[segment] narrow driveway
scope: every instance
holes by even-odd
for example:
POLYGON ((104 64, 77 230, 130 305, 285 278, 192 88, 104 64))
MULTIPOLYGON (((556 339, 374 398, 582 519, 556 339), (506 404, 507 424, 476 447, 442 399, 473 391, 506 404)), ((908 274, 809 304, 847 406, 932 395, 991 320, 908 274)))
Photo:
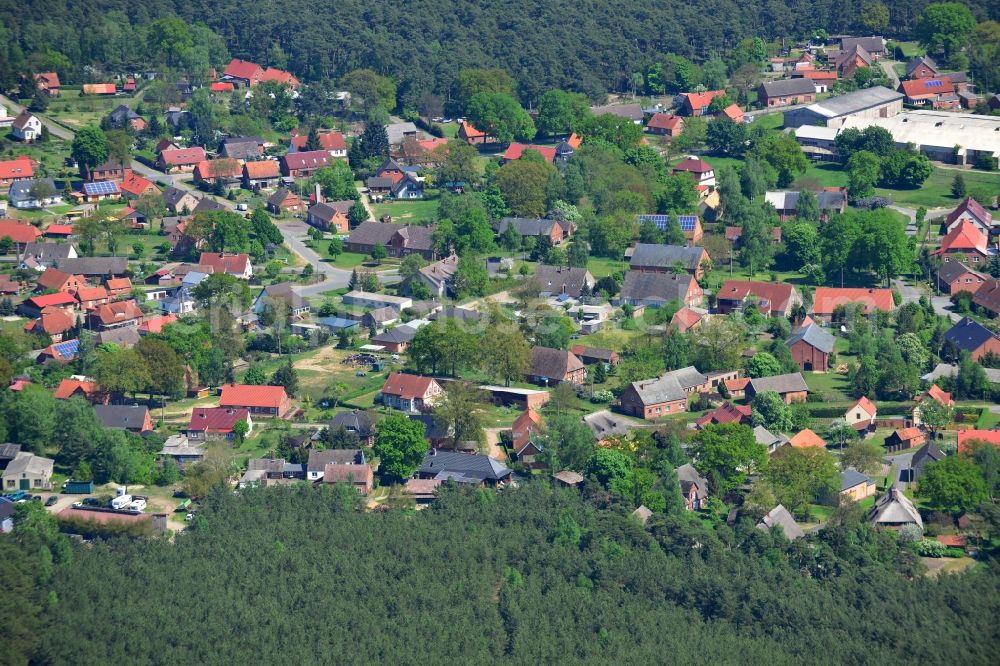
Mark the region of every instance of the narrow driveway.
POLYGON ((909 469, 912 457, 915 452, 910 452, 894 456, 885 456, 883 459, 886 463, 895 467, 895 472, 893 480, 893 486, 898 488, 905 487, 905 482, 900 478, 904 471, 909 469))
POLYGON ((892 90, 897 90, 900 84, 900 80, 893 66, 900 63, 893 60, 881 60, 880 64, 887 77, 893 82, 892 90))

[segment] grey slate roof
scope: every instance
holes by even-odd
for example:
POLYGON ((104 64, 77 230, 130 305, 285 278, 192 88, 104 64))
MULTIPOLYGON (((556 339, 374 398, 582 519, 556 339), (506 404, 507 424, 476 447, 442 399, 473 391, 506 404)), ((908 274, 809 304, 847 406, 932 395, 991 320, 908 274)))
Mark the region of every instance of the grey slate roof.
POLYGON ((669 269, 679 262, 686 269, 692 271, 697 269, 701 260, 704 250, 698 246, 691 247, 655 244, 640 243, 635 246, 630 262, 630 266, 641 267, 653 267, 669 269))
POLYGON ((848 468, 841 473, 841 491, 847 490, 863 483, 872 482, 871 478, 853 468, 848 468))
POLYGON ((911 59, 908 63, 906 69, 906 76, 910 77, 917 68, 922 64, 935 71, 937 71, 938 67, 934 60, 927 56, 919 56, 911 59))
POLYGON ((114 344, 121 348, 126 349, 130 348, 137 344, 140 338, 138 329, 130 327, 126 327, 105 331, 101 331, 95 335, 95 344, 98 346, 108 343, 114 344))
POLYGON ((101 423, 107 428, 136 430, 142 427, 148 410, 145 406, 134 405, 95 405, 94 408, 101 423))
POLYGON ((591 286, 592 278, 588 270, 584 267, 571 267, 553 266, 542 264, 537 267, 533 278, 538 284, 540 294, 562 294, 565 287, 565 293, 574 298, 579 297, 585 284, 591 286))
POLYGON ((581 360, 569 351, 537 346, 532 349, 532 355, 529 373, 535 376, 561 381, 568 373, 585 367, 581 360))
MULTIPOLYGON (((938 363, 932 371, 921 376, 922 381, 934 382, 941 377, 953 377, 957 375, 958 369, 956 364, 938 363)), ((985 374, 989 382, 995 384, 1000 383, 1000 369, 988 368, 983 368, 985 374)))
POLYGON ((316 217, 329 223, 338 213, 346 215, 355 202, 347 200, 345 201, 327 202, 322 202, 312 205, 308 210, 309 215, 316 217))
POLYGON ((948 261, 940 266, 937 271, 938 277, 943 283, 950 285, 955 279, 968 272, 979 276, 984 279, 987 277, 984 274, 968 267, 960 261, 948 261))
POLYGON ((686 399, 687 394, 675 376, 668 374, 655 379, 632 382, 632 387, 644 405, 649 405, 682 400, 686 399))
POLYGON ((911 458, 910 463, 911 474, 910 481, 916 480, 923 472, 928 463, 939 461, 947 456, 934 442, 927 442, 916 451, 911 458))
POLYGON ((682 388, 686 391, 691 391, 697 386, 705 384, 708 380, 707 376, 700 372, 693 366, 688 366, 683 368, 666 373, 668 375, 676 379, 682 388))
POLYGON ((620 293, 622 298, 627 300, 668 302, 675 299, 683 303, 694 278, 689 274, 678 275, 669 273, 650 273, 630 270, 625 273, 625 278, 620 293))
POLYGON ((775 391, 780 394, 803 391, 808 391, 808 387, 801 373, 791 373, 782 375, 751 379, 750 384, 753 388, 753 392, 756 394, 766 391, 775 391))
POLYGON ((708 497, 708 482, 697 470, 692 464, 687 463, 676 468, 678 479, 681 483, 687 482, 696 484, 698 490, 696 493, 698 499, 704 499, 708 497))
POLYGON ((441 319, 455 319, 461 322, 478 322, 483 316, 477 311, 459 307, 451 306, 447 306, 440 311, 431 314, 429 318, 432 322, 441 319))
POLYGON ((377 335, 370 338, 370 342, 375 343, 385 343, 402 344, 411 342, 414 338, 416 334, 416 329, 405 325, 396 328, 387 330, 377 335))
POLYGON ((782 527, 784 534, 789 540, 792 540, 806 536, 803 530, 795 523, 794 519, 784 506, 780 504, 766 514, 763 518, 757 525, 758 529, 765 531, 769 531, 776 526, 782 527))
POLYGON ((339 427, 343 427, 348 431, 357 433, 359 437, 366 438, 373 434, 373 425, 372 420, 366 412, 358 409, 336 413, 331 420, 328 427, 334 429, 339 427))
POLYGON ((816 324, 813 323, 803 327, 800 327, 794 330, 786 343, 790 347, 799 341, 803 341, 822 352, 829 354, 834 350, 835 342, 835 337, 816 324))
POLYGON ((512 471, 500 462, 485 455, 454 452, 432 449, 425 456, 424 460, 417 472, 420 475, 431 475, 435 478, 444 480, 451 479, 460 482, 481 482, 485 480, 499 481, 510 476, 512 471))
POLYGON ((227 210, 227 207, 221 203, 206 197, 200 200, 191 213, 222 211, 227 210))
POLYGON ((873 54, 884 53, 886 50, 885 40, 879 36, 870 36, 868 37, 844 37, 841 41, 841 50, 845 51, 849 51, 856 46, 859 46, 868 52, 873 54))
POLYGON ((65 272, 76 275, 92 276, 120 275, 125 273, 128 267, 128 259, 123 257, 84 257, 58 260, 57 268, 65 272))
POLYGON ((815 94, 816 91, 815 86, 811 79, 801 78, 795 79, 788 79, 766 82, 761 86, 768 97, 792 96, 796 95, 815 94))
POLYGON ((363 451, 359 449, 330 449, 322 450, 310 449, 307 466, 307 471, 320 472, 324 471, 326 464, 354 464, 361 465, 365 464, 365 459, 363 451))
POLYGON ((40 262, 67 259, 73 247, 71 244, 65 243, 30 242, 25 244, 22 256, 25 260, 30 257, 34 258, 40 262))
POLYGON ((583 420, 597 438, 604 438, 613 435, 624 435, 636 425, 634 423, 618 416, 612 413, 608 410, 602 410, 584 416, 583 420))
POLYGON ((945 340, 951 343, 960 350, 972 352, 996 336, 988 328, 965 316, 944 335, 945 340))
POLYGON ((191 194, 191 193, 183 189, 171 185, 164 189, 162 195, 166 206, 173 209, 184 197, 191 194))
POLYGON ((45 178, 36 178, 19 180, 12 183, 9 187, 8 196, 11 201, 18 200, 30 200, 34 198, 31 194, 31 190, 37 182, 42 181, 49 185, 53 191, 55 196, 62 197, 62 192, 56 185, 52 178, 47 177, 45 178))

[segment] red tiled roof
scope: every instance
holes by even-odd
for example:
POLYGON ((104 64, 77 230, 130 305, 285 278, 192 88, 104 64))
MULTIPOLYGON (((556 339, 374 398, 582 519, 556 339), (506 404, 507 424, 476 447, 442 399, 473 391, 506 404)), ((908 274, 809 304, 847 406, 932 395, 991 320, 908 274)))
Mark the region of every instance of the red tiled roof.
POLYGON ((247 177, 251 179, 268 178, 276 178, 280 176, 280 170, 278 162, 273 160, 248 161, 244 166, 247 177))
POLYGON ((988 239, 979 226, 968 220, 963 220, 950 231, 941 242, 941 248, 934 253, 939 254, 954 250, 977 250, 983 252, 987 249, 988 239))
POLYGON ((94 313, 101 323, 107 325, 113 324, 119 322, 137 319, 141 319, 143 315, 142 311, 134 300, 126 300, 113 303, 105 304, 96 309, 94 313))
POLYGON ((826 442, 813 431, 807 428, 799 432, 789 440, 789 444, 794 448, 822 448, 826 446, 826 442))
POLYGON ((202 252, 199 261, 199 266, 211 266, 216 273, 244 274, 250 265, 251 261, 248 254, 222 254, 211 252, 202 252))
POLYGON ((823 81, 832 81, 838 79, 838 73, 833 70, 805 70, 803 73, 803 78, 809 79, 814 81, 818 80, 823 81))
POLYGON ((229 82, 212 82, 210 88, 211 92, 223 92, 232 91, 235 89, 233 83, 229 82))
POLYGON ((914 439, 924 435, 924 431, 917 427, 909 427, 895 430, 894 433, 899 439, 904 441, 914 439))
POLYGON ((35 81, 40 84, 43 84, 39 87, 48 88, 59 88, 61 85, 57 72, 43 72, 35 75, 35 81))
POLYGON ((988 430, 960 430, 957 434, 958 453, 964 453, 969 447, 970 443, 977 441, 982 441, 991 444, 995 447, 1000 448, 1000 431, 988 430))
POLYGON ((781 283, 772 283, 757 281, 727 280, 722 285, 717 294, 717 299, 744 301, 749 295, 757 298, 760 303, 762 313, 767 314, 774 310, 783 312, 787 309, 794 290, 792 285, 781 283))
POLYGON ((650 119, 647 124, 647 128, 671 130, 675 129, 683 125, 683 119, 679 116, 673 114, 659 113, 655 113, 650 119))
POLYGON ((957 548, 964 548, 967 544, 967 539, 965 535, 939 535, 935 537, 938 542, 948 547, 957 548))
POLYGON ((9 236, 15 243, 27 243, 37 240, 41 235, 40 230, 31 224, 20 220, 0 220, 0 238, 9 236))
POLYGON ((874 417, 877 413, 877 408, 867 397, 863 396, 847 411, 850 412, 857 408, 862 409, 867 414, 874 417))
POLYGON ((55 306, 57 307, 77 304, 74 296, 66 292, 57 292, 57 293, 35 296, 31 298, 27 299, 26 303, 29 303, 40 309, 50 306, 55 306))
POLYGON ((711 101, 716 97, 725 95, 725 90, 716 90, 694 93, 683 93, 682 96, 686 98, 690 106, 694 110, 702 109, 710 105, 711 101))
POLYGON ((521 413, 512 425, 511 430, 514 437, 518 438, 527 433, 541 430, 543 427, 543 423, 541 415, 533 409, 530 408, 521 413))
POLYGON ((297 170, 307 168, 318 168, 329 164, 332 158, 328 151, 323 150, 317 151, 306 151, 286 154, 282 159, 289 170, 297 170))
POLYGON ((444 146, 448 144, 448 139, 436 137, 430 139, 418 140, 417 145, 425 151, 430 152, 441 146, 444 146))
POLYGON ((280 409, 287 396, 283 386, 256 385, 227 384, 222 387, 219 405, 223 407, 269 408, 280 409))
POLYGON ((57 399, 69 399, 77 390, 81 390, 87 396, 98 392, 99 389, 97 383, 92 381, 83 381, 72 379, 63 379, 55 391, 54 396, 57 399))
POLYGON ((195 167, 195 173, 197 177, 203 180, 211 178, 227 178, 237 177, 242 174, 242 166, 238 160, 230 158, 221 158, 223 159, 207 160, 199 162, 195 167))
POLYGON ((479 130, 467 121, 463 121, 459 131, 468 138, 478 138, 486 136, 485 132, 479 130))
POLYGON ((705 173, 710 171, 714 171, 714 168, 708 163, 700 158, 688 157, 676 165, 673 169, 674 173, 681 171, 697 174, 705 173))
POLYGON ((948 78, 922 78, 917 79, 902 81, 900 85, 900 89, 906 96, 911 98, 928 95, 936 96, 940 95, 951 94, 955 92, 953 83, 948 78))
POLYGON ((46 289, 50 289, 59 290, 70 280, 74 277, 73 275, 54 268, 48 267, 36 280, 36 284, 46 289))
POLYGON ((726 403, 700 417, 696 422, 700 426, 704 426, 711 423, 721 424, 728 423, 741 423, 749 420, 751 416, 751 407, 748 405, 734 405, 726 401, 726 403))
POLYGON ((675 312, 671 320, 671 325, 676 325, 681 332, 686 331, 695 326, 701 321, 704 315, 691 309, 690 307, 685 306, 675 312))
POLYGON ((97 83, 93 84, 83 84, 83 94, 115 94, 117 91, 116 87, 114 83, 97 83))
MULTIPOLYGON (((328 132, 320 132, 318 135, 320 145, 323 150, 332 151, 337 151, 346 150, 346 141, 343 135, 337 131, 330 131, 328 132)), ((308 135, 301 134, 292 138, 292 145, 298 150, 304 150, 308 140, 308 135)))
POLYGON ((735 122, 742 122, 744 119, 744 111, 736 104, 732 104, 724 108, 720 113, 720 115, 724 115, 735 122))
POLYGON ((437 383, 433 378, 414 375, 403 373, 393 372, 388 376, 386 381, 381 390, 382 394, 397 396, 404 399, 422 398, 427 395, 433 384, 437 383))
POLYGON ((534 150, 543 156, 547 162, 552 162, 555 157, 555 148, 551 147, 532 145, 528 145, 515 142, 510 144, 502 157, 506 160, 516 160, 520 158, 526 150, 534 150))
POLYGON ((583 139, 574 132, 566 139, 566 143, 567 143, 575 150, 579 148, 582 143, 583 139))
POLYGON ((295 76, 288 72, 277 68, 267 67, 259 77, 259 82, 274 82, 287 85, 293 88, 299 86, 299 81, 295 76))
POLYGON ((852 304, 864 304, 864 313, 867 314, 876 309, 888 312, 895 308, 891 290, 884 288, 845 288, 819 287, 815 290, 813 306, 813 313, 824 315, 831 314, 837 306, 852 304))
POLYGON ((250 412, 246 409, 240 409, 221 407, 208 408, 196 406, 193 410, 187 430, 192 431, 201 431, 227 433, 232 432, 234 424, 239 421, 250 422, 250 412))
POLYGON ((76 290, 76 297, 80 302, 98 300, 108 298, 108 292, 104 287, 98 286, 96 287, 85 287, 76 290))
POLYGON ((130 170, 128 170, 125 177, 120 184, 120 190, 126 193, 140 196, 150 190, 158 191, 158 189, 152 182, 130 170))
POLYGON ((164 150, 160 153, 160 157, 164 163, 169 166, 194 165, 206 160, 206 155, 204 149, 200 147, 193 147, 189 148, 169 149, 164 150))
POLYGON ((724 384, 727 390, 731 392, 738 391, 744 391, 751 380, 748 378, 735 378, 737 379, 724 380, 724 384))
POLYGON ((249 61, 233 58, 224 70, 223 75, 235 78, 250 80, 256 76, 260 76, 263 72, 263 68, 259 65, 249 61))
POLYGON ((39 334, 52 335, 56 335, 61 334, 71 329, 75 326, 75 320, 63 310, 58 308, 48 308, 42 312, 39 318, 30 322, 25 325, 25 330, 39 334))
POLYGON ((21 156, 13 160, 0 161, 0 179, 7 180, 17 178, 32 178, 34 174, 33 165, 30 159, 25 156, 21 156))
POLYGON ((932 398, 945 406, 950 406, 954 404, 951 393, 947 392, 943 390, 935 384, 928 389, 927 394, 932 398))
POLYGON ((140 333, 152 333, 154 334, 161 333, 165 326, 174 323, 178 320, 178 316, 170 314, 171 315, 161 315, 155 316, 144 322, 139 327, 140 333))
POLYGON ((44 231, 44 235, 53 235, 66 236, 71 235, 74 231, 73 225, 63 224, 50 224, 44 231))
POLYGON ((131 290, 132 284, 129 278, 111 278, 106 281, 106 287, 110 290, 131 290))

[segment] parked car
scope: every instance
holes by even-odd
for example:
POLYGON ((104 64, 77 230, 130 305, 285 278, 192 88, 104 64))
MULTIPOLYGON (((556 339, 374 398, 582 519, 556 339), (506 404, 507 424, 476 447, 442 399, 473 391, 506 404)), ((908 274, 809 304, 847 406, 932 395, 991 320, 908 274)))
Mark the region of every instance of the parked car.
POLYGON ((46 500, 45 505, 47 507, 51 506, 57 503, 58 499, 58 497, 54 495, 52 496, 51 496, 46 500))
POLYGON ((356 374, 357 377, 365 377, 367 376, 367 372, 363 371, 357 371, 356 374))
POLYGON ((87 506, 92 506, 99 507, 103 505, 99 499, 89 497, 83 499, 83 504, 87 506))

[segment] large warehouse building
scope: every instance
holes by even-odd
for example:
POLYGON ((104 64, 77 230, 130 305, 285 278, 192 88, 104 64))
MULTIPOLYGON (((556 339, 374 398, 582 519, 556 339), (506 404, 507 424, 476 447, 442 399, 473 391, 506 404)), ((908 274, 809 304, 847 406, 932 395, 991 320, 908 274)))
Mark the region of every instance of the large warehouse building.
POLYGON ((843 128, 863 128, 873 125, 883 127, 891 133, 897 145, 901 147, 911 144, 932 160, 958 164, 975 164, 981 155, 1000 157, 1000 117, 949 112, 920 110, 908 112, 886 118, 851 118, 845 121, 843 128))
POLYGON ((789 128, 796 128, 806 125, 822 125, 833 128, 843 127, 848 121, 871 121, 895 116, 901 112, 904 95, 900 93, 881 86, 877 86, 826 99, 808 106, 787 111, 784 116, 784 127, 789 128))

